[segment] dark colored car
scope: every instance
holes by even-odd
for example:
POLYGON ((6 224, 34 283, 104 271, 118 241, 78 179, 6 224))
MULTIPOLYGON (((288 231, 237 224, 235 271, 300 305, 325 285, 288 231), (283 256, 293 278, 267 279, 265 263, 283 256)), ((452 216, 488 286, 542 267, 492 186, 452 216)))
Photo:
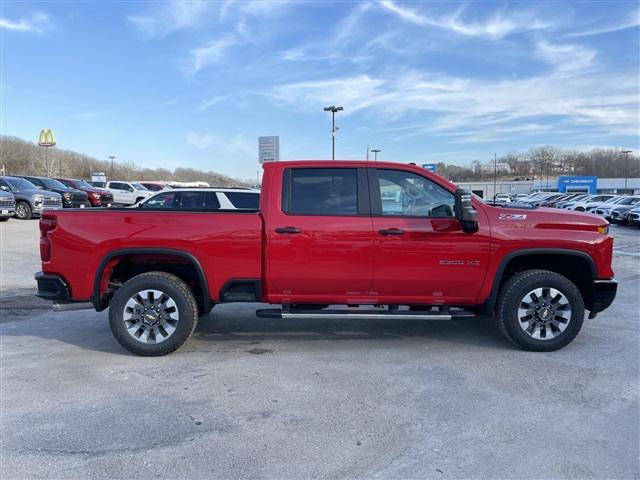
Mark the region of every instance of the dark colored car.
POLYGON ((166 187, 158 183, 154 182, 137 182, 139 183, 146 188, 151 191, 160 191, 166 188, 166 187))
POLYGON ((113 202, 113 195, 105 189, 92 186, 86 181, 78 179, 56 178, 56 180, 68 187, 82 191, 87 194, 88 200, 93 207, 110 207, 113 202))
POLYGON ((15 210, 16 204, 14 195, 12 193, 0 189, 0 223, 8 220, 15 214, 15 210))
POLYGON ((56 180, 52 178, 45 177, 25 176, 17 176, 18 178, 22 178, 30 182, 41 189, 57 193, 62 197, 62 206, 65 208, 79 208, 90 207, 91 205, 88 200, 88 195, 84 192, 74 188, 70 188, 56 180))
POLYGON ((40 216, 44 208, 61 208, 62 204, 61 197, 58 193, 48 192, 38 188, 30 182, 22 178, 18 177, 2 176, 0 179, 0 190, 13 194, 16 204, 15 217, 19 219, 25 220, 40 216))

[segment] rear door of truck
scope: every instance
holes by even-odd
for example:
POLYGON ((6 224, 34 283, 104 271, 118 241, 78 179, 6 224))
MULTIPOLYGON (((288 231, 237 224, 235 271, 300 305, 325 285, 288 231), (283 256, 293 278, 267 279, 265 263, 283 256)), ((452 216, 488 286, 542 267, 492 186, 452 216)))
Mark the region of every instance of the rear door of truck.
POLYGON ((270 220, 266 234, 268 245, 267 260, 270 299, 281 303, 310 302, 322 303, 326 301, 345 303, 357 303, 368 298, 373 276, 373 234, 370 210, 366 168, 294 167, 284 169, 282 192, 278 203, 270 210, 270 220))

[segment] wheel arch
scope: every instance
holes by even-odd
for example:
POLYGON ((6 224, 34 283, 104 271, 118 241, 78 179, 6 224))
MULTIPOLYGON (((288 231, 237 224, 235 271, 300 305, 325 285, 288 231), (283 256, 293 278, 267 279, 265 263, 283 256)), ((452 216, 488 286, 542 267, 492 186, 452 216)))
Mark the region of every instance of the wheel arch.
POLYGON ((529 269, 537 269, 548 270, 565 276, 575 284, 583 297, 586 308, 590 310, 593 302, 592 280, 596 278, 596 265, 591 256, 585 252, 576 250, 548 248, 518 250, 506 255, 501 261, 496 271, 491 292, 484 305, 485 311, 490 312, 494 310, 501 287, 514 273, 529 269))
MULTIPOLYGON (((190 265, 195 271, 200 289, 202 292, 202 308, 204 312, 208 312, 214 306, 210 296, 208 282, 202 266, 199 260, 192 254, 183 250, 162 248, 151 248, 139 247, 133 248, 119 249, 109 252, 101 261, 95 273, 91 301, 97 311, 101 311, 107 308, 111 297, 110 293, 103 288, 106 280, 108 281, 109 277, 105 278, 105 272, 111 275, 116 265, 123 259, 129 260, 137 256, 158 256, 165 260, 173 258, 183 260, 183 264, 190 265)), ((160 268, 147 270, 167 271, 166 269, 160 268)))

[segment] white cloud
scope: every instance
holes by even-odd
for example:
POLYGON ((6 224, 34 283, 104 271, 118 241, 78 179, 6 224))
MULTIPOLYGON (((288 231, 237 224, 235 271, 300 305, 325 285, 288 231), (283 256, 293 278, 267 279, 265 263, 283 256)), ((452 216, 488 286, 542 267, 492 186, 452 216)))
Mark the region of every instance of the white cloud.
POLYGON ((391 0, 380 0, 380 5, 386 10, 404 21, 425 28, 440 28, 463 36, 480 37, 499 39, 511 34, 524 31, 538 30, 548 28, 552 24, 539 20, 533 13, 526 11, 521 11, 509 14, 499 10, 489 18, 481 22, 465 22, 461 17, 464 9, 460 8, 453 13, 445 15, 432 15, 399 5, 391 0))
POLYGON ((589 48, 580 45, 564 44, 553 44, 547 41, 541 41, 536 44, 536 54, 542 59, 553 65, 559 71, 567 72, 579 70, 589 67, 592 63, 596 55, 595 51, 589 48))
POLYGON ((257 156, 257 146, 250 143, 246 140, 242 134, 238 134, 234 136, 230 136, 214 133, 205 133, 191 132, 186 135, 186 142, 200 150, 216 150, 223 153, 247 156, 257 156))
POLYGON ((37 13, 27 18, 22 18, 18 20, 11 20, 4 17, 0 17, 0 29, 8 30, 18 32, 44 34, 50 31, 55 26, 48 15, 44 13, 37 13))
POLYGON ((192 49, 189 53, 190 56, 187 68, 189 73, 195 73, 208 66, 222 61, 225 57, 226 51, 230 48, 239 44, 238 38, 234 35, 230 35, 211 41, 203 47, 192 49))
POLYGON ((627 18, 615 23, 604 23, 590 29, 568 34, 567 37, 578 37, 596 35, 624 30, 640 26, 640 9, 636 9, 629 14, 627 18))
POLYGON ((222 102, 228 98, 225 96, 215 96, 203 101, 198 105, 197 110, 198 111, 204 111, 222 102))
POLYGON ((174 0, 172 1, 155 3, 144 13, 128 16, 127 19, 147 37, 163 36, 178 30, 197 28, 205 25, 216 3, 198 0, 190 1, 184 1, 174 0))

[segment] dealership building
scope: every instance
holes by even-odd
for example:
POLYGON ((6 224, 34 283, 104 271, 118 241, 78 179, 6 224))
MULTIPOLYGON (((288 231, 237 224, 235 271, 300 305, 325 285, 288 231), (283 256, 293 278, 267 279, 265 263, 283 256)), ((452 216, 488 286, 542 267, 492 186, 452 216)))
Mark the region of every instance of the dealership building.
POLYGON ((473 182, 455 182, 461 187, 471 191, 482 198, 491 199, 498 193, 505 193, 511 196, 522 193, 526 194, 538 191, 550 191, 596 193, 631 194, 640 194, 640 178, 601 178, 593 176, 561 176, 557 178, 546 178, 529 181, 500 181, 494 182, 490 180, 473 182))

